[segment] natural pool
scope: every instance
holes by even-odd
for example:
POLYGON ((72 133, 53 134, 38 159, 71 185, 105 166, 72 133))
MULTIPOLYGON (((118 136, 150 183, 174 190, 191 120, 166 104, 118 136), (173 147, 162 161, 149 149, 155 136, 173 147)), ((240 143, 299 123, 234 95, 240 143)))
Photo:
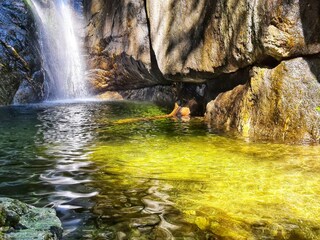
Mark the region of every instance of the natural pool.
POLYGON ((120 124, 115 123, 118 119, 159 115, 169 112, 147 103, 108 102, 56 102, 37 105, 2 107, 0 113, 0 195, 18 199, 37 206, 47 206, 56 208, 65 228, 65 239, 320 239, 320 146, 291 146, 282 144, 262 143, 251 143, 241 139, 237 139, 210 133, 201 119, 193 119, 189 122, 167 119, 120 124))

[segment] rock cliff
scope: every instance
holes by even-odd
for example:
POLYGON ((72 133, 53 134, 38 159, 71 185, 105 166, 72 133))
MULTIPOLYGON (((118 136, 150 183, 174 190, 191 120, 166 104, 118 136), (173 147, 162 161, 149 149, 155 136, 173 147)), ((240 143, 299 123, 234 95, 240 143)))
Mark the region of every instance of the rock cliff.
POLYGON ((320 105, 319 96, 319 75, 317 69, 320 47, 320 3, 315 1, 294 0, 290 1, 274 0, 270 1, 264 0, 232 0, 218 1, 204 0, 176 1, 172 0, 160 1, 143 0, 137 1, 124 0, 118 1, 86 0, 86 7, 88 22, 87 48, 89 49, 92 87, 96 93, 111 90, 139 89, 159 85, 167 85, 174 90, 174 98, 185 104, 195 101, 200 107, 210 101, 206 114, 210 128, 220 131, 229 131, 233 130, 251 138, 273 139, 287 141, 304 141, 319 142, 319 112, 315 109, 320 105), (179 94, 188 91, 189 97, 179 94), (202 89, 202 96, 197 90, 202 89))
MULTIPOLYGON (((290 1, 274 0, 270 1, 262 0, 249 1, 245 0, 237 1, 233 0, 219 1, 204 0, 178 1, 171 0, 161 1, 133 1, 127 0, 117 1, 87 0, 87 8, 89 23, 87 40, 94 66, 98 67, 98 59, 94 60, 97 56, 118 56, 125 54, 121 59, 124 67, 134 64, 142 64, 137 70, 142 74, 143 70, 148 70, 155 78, 148 77, 148 81, 144 80, 142 85, 163 82, 159 75, 164 75, 166 80, 175 80, 193 82, 200 82, 211 80, 221 73, 229 73, 253 65, 276 64, 283 59, 306 55, 315 54, 320 51, 320 38, 317 33, 320 27, 319 18, 320 3, 316 1, 309 2, 296 0, 290 1), (128 58, 132 58, 130 63, 124 62, 128 58)), ((103 69, 102 65, 97 69, 103 69)))
POLYGON ((315 1, 308 1, 294 0, 290 1, 274 0, 269 1, 265 0, 234 0, 216 1, 206 0, 176 1, 172 0, 164 1, 155 1, 147 0, 148 16, 150 20, 151 43, 154 50, 159 67, 163 74, 173 78, 176 74, 180 78, 192 81, 196 81, 193 76, 198 76, 198 80, 209 80, 219 73, 227 73, 236 71, 247 66, 279 61, 285 58, 318 53, 320 49, 318 32, 319 28, 319 3, 315 1))
POLYGON ((23 0, 11 1, 2 0, 0 3, 0 83, 0 105, 13 103, 13 101, 20 102, 33 102, 41 99, 43 78, 41 71, 40 57, 35 38, 35 28, 32 16, 23 0))
POLYGON ((124 0, 94 0, 92 1, 86 1, 87 17, 89 22, 87 33, 87 46, 90 55, 89 64, 89 77, 93 92, 102 92, 108 90, 124 90, 155 86, 161 84, 167 84, 158 68, 150 44, 148 21, 145 9, 145 4, 143 0, 132 1, 124 0))

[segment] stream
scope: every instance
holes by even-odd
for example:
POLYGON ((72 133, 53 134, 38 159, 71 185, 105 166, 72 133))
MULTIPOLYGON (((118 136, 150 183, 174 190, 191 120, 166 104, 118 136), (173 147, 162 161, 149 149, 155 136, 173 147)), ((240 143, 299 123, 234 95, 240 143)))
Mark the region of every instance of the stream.
POLYGON ((188 122, 183 122, 176 119, 162 119, 121 124, 115 122, 120 119, 146 117, 166 114, 170 111, 148 103, 123 102, 72 101, 68 102, 46 102, 41 104, 0 107, 0 196, 14 198, 39 207, 50 207, 56 209, 64 228, 64 239, 320 239, 320 146, 290 145, 273 143, 251 142, 210 132, 202 119, 193 118, 188 122))

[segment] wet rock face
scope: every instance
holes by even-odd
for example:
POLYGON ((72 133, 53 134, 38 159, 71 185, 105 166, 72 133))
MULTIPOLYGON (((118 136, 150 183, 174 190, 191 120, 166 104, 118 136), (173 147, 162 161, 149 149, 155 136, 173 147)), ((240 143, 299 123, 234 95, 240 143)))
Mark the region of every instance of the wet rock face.
POLYGON ((10 1, 2 0, 0 3, 0 105, 4 104, 8 104, 12 102, 16 92, 23 81, 24 85, 20 90, 20 98, 21 102, 24 102, 25 98, 31 98, 35 101, 41 99, 42 78, 39 82, 33 81, 33 75, 40 70, 40 58, 35 39, 35 29, 32 16, 24 2, 25 1, 10 1), (24 88, 28 90, 28 93, 24 92, 24 88))
POLYGON ((88 15, 90 22, 88 37, 88 44, 91 50, 91 53, 99 53, 102 51, 113 54, 120 55, 123 51, 134 58, 134 59, 142 61, 147 67, 150 67, 150 53, 147 20, 143 1, 137 1, 123 0, 119 1, 111 0, 106 1, 98 0, 92 0, 87 3, 88 15))
POLYGON ((46 208, 37 208, 23 203, 17 200, 6 198, 0 198, 0 239, 16 239, 24 239, 47 240, 57 240, 62 238, 62 230, 61 223, 56 214, 55 210, 46 208))
POLYGON ((249 82, 245 85, 238 86, 232 90, 221 94, 207 105, 206 117, 209 125, 214 131, 234 131, 239 132, 242 136, 254 139, 264 139, 282 141, 295 143, 299 142, 316 143, 320 143, 320 112, 316 109, 320 104, 320 74, 319 70, 320 62, 320 58, 298 58, 283 62, 273 69, 259 68, 254 68, 252 72, 252 76, 249 82))

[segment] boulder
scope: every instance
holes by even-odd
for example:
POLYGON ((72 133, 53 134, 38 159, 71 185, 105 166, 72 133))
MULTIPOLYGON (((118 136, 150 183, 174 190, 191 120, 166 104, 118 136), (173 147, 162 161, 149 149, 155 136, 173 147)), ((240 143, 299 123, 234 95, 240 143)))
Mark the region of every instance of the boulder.
POLYGON ((43 99, 41 98, 44 96, 42 87, 44 79, 44 75, 43 71, 40 70, 32 74, 32 83, 26 80, 23 80, 20 85, 17 91, 16 92, 12 102, 14 104, 25 104, 38 102, 43 99))
POLYGON ((320 53, 320 38, 318 33, 320 29, 320 20, 319 16, 320 4, 317 0, 308 1, 296 0, 289 1, 271 0, 237 0, 215 1, 207 0, 157 1, 147 0, 147 9, 150 26, 151 45, 161 72, 168 78, 173 80, 177 79, 196 82, 212 79, 221 73, 230 73, 247 66, 268 63, 275 59, 279 61, 285 58, 320 53))
POLYGON ((44 208, 38 208, 28 205, 17 200, 6 198, 0 198, 0 240, 1 238, 1 234, 4 239, 20 240, 24 239, 45 240, 56 240, 62 238, 62 229, 60 220, 58 218, 54 209, 44 208))
POLYGON ((244 85, 239 85, 232 90, 219 94, 217 98, 208 103, 206 111, 206 119, 210 128, 214 131, 233 132, 238 132, 244 137, 252 139, 274 140, 283 142, 294 143, 320 143, 320 112, 317 110, 320 105, 320 71, 318 66, 320 66, 320 57, 310 57, 308 58, 298 58, 282 62, 273 69, 254 67, 252 71, 252 76, 248 83, 244 85))

